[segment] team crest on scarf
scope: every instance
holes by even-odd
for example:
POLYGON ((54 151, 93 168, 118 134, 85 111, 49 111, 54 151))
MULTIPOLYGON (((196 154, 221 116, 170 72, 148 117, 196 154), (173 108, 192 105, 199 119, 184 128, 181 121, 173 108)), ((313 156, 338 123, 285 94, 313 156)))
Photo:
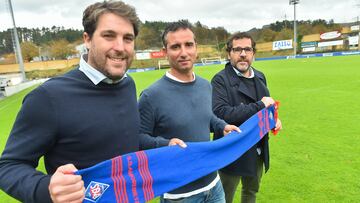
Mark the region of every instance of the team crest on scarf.
POLYGON ((85 199, 90 201, 93 202, 97 202, 101 197, 109 186, 108 184, 101 183, 93 181, 92 180, 86 189, 85 194, 85 199))
POLYGON ((272 120, 274 119, 273 113, 270 111, 269 114, 269 119, 272 120))

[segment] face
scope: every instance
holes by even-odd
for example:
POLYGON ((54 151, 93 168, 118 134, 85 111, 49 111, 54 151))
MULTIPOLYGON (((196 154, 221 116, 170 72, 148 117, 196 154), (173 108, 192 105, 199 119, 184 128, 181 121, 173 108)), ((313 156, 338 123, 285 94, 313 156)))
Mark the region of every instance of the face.
POLYGON ((192 31, 188 29, 180 29, 174 32, 169 32, 166 36, 166 40, 167 44, 165 50, 166 55, 167 55, 172 72, 180 74, 186 74, 192 72, 193 66, 196 60, 197 54, 196 44, 195 42, 194 35, 192 31))
POLYGON ((249 69, 251 65, 255 55, 252 49, 251 43, 251 39, 247 38, 241 38, 243 39, 239 39, 233 40, 233 48, 228 55, 230 60, 231 64, 238 69, 241 73, 246 74, 249 72, 249 69))
POLYGON ((134 56, 134 44, 135 36, 132 24, 124 18, 111 13, 105 13, 99 17, 98 23, 95 31, 91 39, 87 33, 84 33, 83 37, 86 45, 89 50, 88 59, 88 63, 109 78, 115 80, 122 78, 130 66, 134 56))

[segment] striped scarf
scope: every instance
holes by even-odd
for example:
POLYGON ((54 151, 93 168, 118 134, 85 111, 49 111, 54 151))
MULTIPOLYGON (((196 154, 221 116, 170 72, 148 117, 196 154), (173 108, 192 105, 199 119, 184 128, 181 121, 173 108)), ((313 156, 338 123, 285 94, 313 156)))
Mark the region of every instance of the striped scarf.
POLYGON ((163 194, 193 181, 201 177, 224 167, 237 159, 255 144, 260 141, 262 137, 275 127, 276 117, 277 113, 274 105, 259 111, 240 126, 241 132, 232 132, 220 139, 214 141, 202 142, 188 142, 186 148, 182 148, 178 146, 169 146, 126 154, 100 163, 90 168, 79 170, 75 174, 81 175, 86 187, 85 198, 84 202, 105 202, 132 203, 145 202, 163 194))

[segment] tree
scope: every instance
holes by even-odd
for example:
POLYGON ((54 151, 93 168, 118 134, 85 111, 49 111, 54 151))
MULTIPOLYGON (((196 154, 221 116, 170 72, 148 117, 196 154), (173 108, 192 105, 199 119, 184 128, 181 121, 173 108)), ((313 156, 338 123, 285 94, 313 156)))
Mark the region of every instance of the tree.
POLYGON ((141 26, 139 34, 139 35, 136 40, 136 48, 142 50, 153 48, 160 48, 162 47, 161 42, 161 33, 153 28, 145 25, 141 26))
POLYGON ((225 28, 223 27, 217 27, 215 28, 211 28, 211 32, 213 32, 215 34, 216 38, 216 40, 219 42, 217 43, 226 42, 229 36, 229 34, 225 28))
POLYGON ((32 42, 31 42, 25 41, 27 42, 22 42, 20 46, 21 46, 21 50, 22 56, 25 61, 31 61, 34 57, 39 55, 39 50, 37 46, 32 42))
POLYGON ((261 32, 259 40, 259 42, 270 42, 274 41, 276 34, 277 33, 270 29, 262 29, 261 32))
POLYGON ((6 59, 1 63, 4 64, 12 64, 16 63, 16 58, 14 53, 9 53, 11 54, 6 54, 2 56, 6 59))
POLYGON ((328 31, 328 28, 323 24, 315 24, 317 25, 313 26, 312 32, 315 33, 323 33, 328 31))
POLYGON ((276 35, 274 39, 275 40, 283 40, 292 39, 293 37, 293 30, 285 28, 280 31, 281 32, 276 33, 276 35))
MULTIPOLYGON (((212 38, 210 31, 207 26, 203 25, 198 21, 197 21, 194 26, 194 33, 196 37, 197 43, 202 44, 209 44, 211 40, 211 36, 212 38)), ((213 41, 215 41, 214 39, 213 41)))
POLYGON ((13 51, 13 45, 11 35, 12 29, 8 29, 8 30, 1 32, 0 33, 0 55, 12 53, 13 51))
POLYGON ((278 32, 282 30, 285 26, 285 22, 276 21, 275 23, 271 23, 270 25, 270 29, 273 31, 278 32))
POLYGON ((56 58, 59 59, 66 59, 67 57, 72 55, 76 53, 75 49, 73 45, 69 44, 69 42, 64 39, 59 39, 61 40, 53 41, 50 44, 50 50, 51 56, 56 58))
POLYGON ((310 23, 304 23, 299 25, 297 30, 299 35, 304 35, 302 36, 312 34, 312 27, 310 23))

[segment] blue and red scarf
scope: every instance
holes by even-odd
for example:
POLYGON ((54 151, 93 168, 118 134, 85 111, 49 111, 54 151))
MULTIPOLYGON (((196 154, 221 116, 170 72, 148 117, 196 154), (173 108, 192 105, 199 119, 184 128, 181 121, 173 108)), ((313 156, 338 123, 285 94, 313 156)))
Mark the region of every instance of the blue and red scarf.
POLYGON ((240 126, 241 132, 232 132, 220 139, 214 141, 204 142, 188 142, 186 148, 182 148, 178 146, 170 146, 131 153, 116 157, 110 160, 105 161, 89 168, 77 171, 75 174, 81 175, 86 189, 84 202, 105 202, 132 203, 145 202, 163 194, 193 181, 201 177, 226 166, 237 159, 260 140, 266 134, 275 127, 277 113, 274 105, 259 111, 240 126))

